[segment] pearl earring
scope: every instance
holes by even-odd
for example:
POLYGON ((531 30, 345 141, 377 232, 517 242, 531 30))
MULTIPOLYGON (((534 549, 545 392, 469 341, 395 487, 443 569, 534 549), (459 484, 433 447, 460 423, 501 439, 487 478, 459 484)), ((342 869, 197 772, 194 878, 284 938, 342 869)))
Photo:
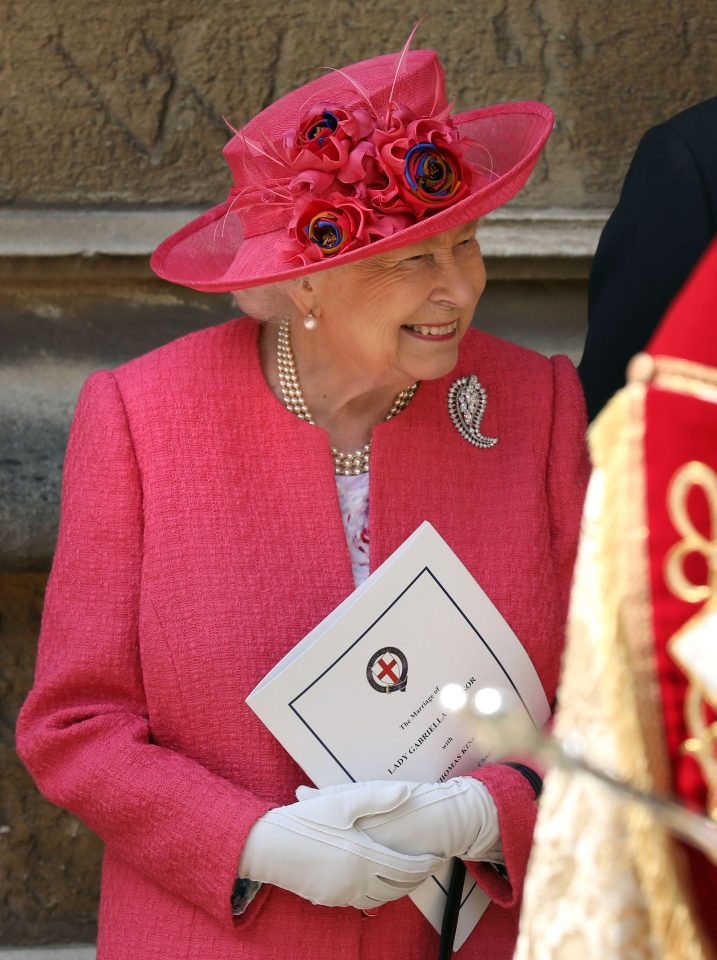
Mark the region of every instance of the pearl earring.
POLYGON ((305 317, 303 321, 304 326, 306 330, 314 330, 317 325, 317 320, 310 311, 305 317))

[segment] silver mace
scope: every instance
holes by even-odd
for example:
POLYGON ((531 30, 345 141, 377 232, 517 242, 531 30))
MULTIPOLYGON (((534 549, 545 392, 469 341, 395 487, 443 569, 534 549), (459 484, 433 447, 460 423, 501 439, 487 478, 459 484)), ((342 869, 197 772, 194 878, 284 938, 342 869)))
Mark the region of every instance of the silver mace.
POLYGON ((616 794, 651 811, 668 830, 707 856, 713 863, 717 864, 717 822, 704 815, 691 811, 671 796, 641 790, 615 777, 589 761, 580 738, 576 736, 556 737, 537 729, 526 710, 506 691, 488 687, 477 690, 468 707, 468 699, 461 686, 450 684, 441 691, 441 701, 444 707, 453 712, 470 710, 477 741, 496 759, 508 756, 530 755, 547 765, 587 776, 599 782, 616 794))

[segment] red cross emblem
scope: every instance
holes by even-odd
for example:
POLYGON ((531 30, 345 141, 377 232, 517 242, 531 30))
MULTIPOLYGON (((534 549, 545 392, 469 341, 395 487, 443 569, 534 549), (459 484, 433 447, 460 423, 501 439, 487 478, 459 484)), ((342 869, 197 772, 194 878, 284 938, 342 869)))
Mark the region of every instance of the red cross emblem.
POLYGON ((393 671, 398 664, 397 660, 394 658, 387 664, 382 656, 377 662, 377 666, 381 668, 381 670, 377 675, 377 679, 380 680, 387 676, 392 683, 397 683, 400 679, 399 675, 395 674, 393 671))
POLYGON ((407 682, 408 668, 407 658, 399 649, 391 647, 386 647, 379 650, 370 658, 366 671, 368 683, 378 692, 387 693, 399 690, 405 691, 407 682))

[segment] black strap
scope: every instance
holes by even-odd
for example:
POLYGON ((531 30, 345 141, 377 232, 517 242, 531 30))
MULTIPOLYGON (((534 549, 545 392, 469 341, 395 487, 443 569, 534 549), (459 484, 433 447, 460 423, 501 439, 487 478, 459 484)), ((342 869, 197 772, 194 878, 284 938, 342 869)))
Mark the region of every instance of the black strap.
MULTIPOLYGON (((439 960, 451 960, 460 908, 466 870, 465 865, 462 860, 455 858, 451 875, 444 912, 440 937, 439 960)), ((530 784, 537 800, 542 793, 543 781, 536 771, 524 764, 516 762, 506 762, 502 765, 509 766, 521 774, 530 784)))
POLYGON ((521 774, 530 784, 534 792, 536 801, 541 796, 543 787, 543 780, 536 771, 524 764, 516 762, 504 762, 503 765, 511 767, 521 774))
POLYGON ((466 871, 465 865, 462 860, 455 858, 453 864, 444 912, 440 937, 439 960, 450 960, 452 955, 463 890, 466 871))

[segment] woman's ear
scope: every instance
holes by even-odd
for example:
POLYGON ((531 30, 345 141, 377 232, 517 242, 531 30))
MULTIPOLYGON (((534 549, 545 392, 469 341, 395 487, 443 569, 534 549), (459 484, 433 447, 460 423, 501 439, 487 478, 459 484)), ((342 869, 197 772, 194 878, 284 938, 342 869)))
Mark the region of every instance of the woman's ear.
POLYGON ((289 296, 302 317, 311 314, 318 317, 320 310, 316 289, 310 277, 303 277, 292 281, 287 291, 289 296))

